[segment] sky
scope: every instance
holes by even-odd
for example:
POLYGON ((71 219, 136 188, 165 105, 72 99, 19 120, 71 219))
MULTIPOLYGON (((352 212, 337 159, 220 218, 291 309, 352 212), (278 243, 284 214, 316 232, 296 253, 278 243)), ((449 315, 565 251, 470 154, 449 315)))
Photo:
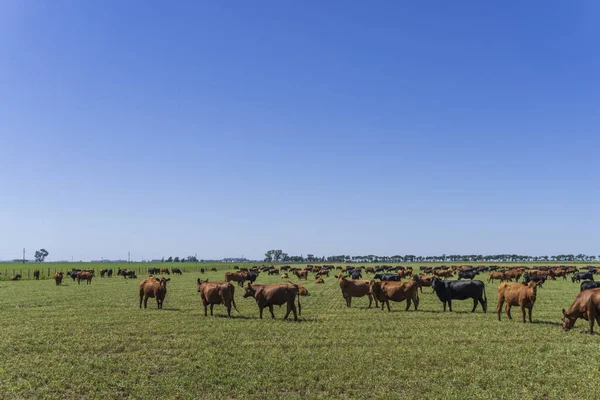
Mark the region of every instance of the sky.
POLYGON ((600 51, 600 7, 596 1, 533 1, 529 2, 431 1, 414 2, 280 1, 236 2, 198 1, 34 1, 0 0, 0 259, 13 259, 42 247, 50 252, 48 260, 126 259, 128 250, 134 260, 198 254, 199 258, 245 257, 259 260, 269 248, 302 255, 362 254, 588 254, 599 255, 600 51))

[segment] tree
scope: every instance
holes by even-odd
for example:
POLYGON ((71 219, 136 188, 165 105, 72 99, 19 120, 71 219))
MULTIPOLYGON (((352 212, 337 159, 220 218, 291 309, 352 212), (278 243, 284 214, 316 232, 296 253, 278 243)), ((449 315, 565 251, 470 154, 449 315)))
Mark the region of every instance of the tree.
POLYGON ((173 257, 171 256, 165 261, 168 262, 173 262, 173 257))
POLYGON ((42 249, 36 251, 35 254, 35 258, 36 262, 43 262, 45 259, 49 254, 50 253, 46 250, 42 248, 42 249))
POLYGON ((269 263, 272 262, 273 256, 273 254, 274 250, 270 250, 265 253, 265 257, 264 261, 269 263))
POLYGON ((173 262, 177 263, 181 261, 180 260, 178 256, 176 256, 173 260, 173 262))

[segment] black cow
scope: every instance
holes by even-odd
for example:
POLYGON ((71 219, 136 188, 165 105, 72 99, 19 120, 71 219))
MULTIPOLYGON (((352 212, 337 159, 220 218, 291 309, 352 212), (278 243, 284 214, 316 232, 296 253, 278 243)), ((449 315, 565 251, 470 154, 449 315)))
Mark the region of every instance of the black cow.
POLYGON ((154 275, 155 274, 159 274, 160 272, 160 268, 159 268, 152 267, 148 268, 148 274, 154 275))
POLYGON ((585 282, 581 283, 580 290, 580 292, 590 289, 600 288, 600 282, 590 281, 583 281, 585 282))
POLYGON ((362 275, 360 271, 361 270, 354 270, 351 272, 351 276, 353 280, 362 279, 362 275))
POLYGON ((249 281, 252 283, 256 282, 255 281, 258 277, 259 273, 257 272, 249 271, 251 272, 248 272, 245 280, 249 281))
POLYGON ((69 271, 68 270, 67 275, 69 275, 72 279, 74 282, 77 278, 77 275, 79 271, 80 270, 74 270, 73 271, 69 271))
POLYGON ((400 275, 396 274, 375 274, 373 278, 374 279, 379 279, 382 281, 401 281, 401 279, 400 275))
POLYGON ((577 272, 579 273, 575 273, 572 278, 571 277, 573 284, 575 281, 579 282, 582 280, 589 280, 594 281, 593 274, 592 272, 577 272))
POLYGON ((532 274, 526 273, 523 276, 523 282, 525 283, 529 283, 530 281, 537 282, 539 287, 541 288, 546 279, 545 276, 541 276, 536 274, 532 274))
POLYGON ((468 271, 459 271, 458 276, 458 280, 465 279, 469 279, 473 280, 478 273, 477 271, 470 270, 468 271))
POLYGON ((180 268, 173 267, 172 269, 172 273, 175 274, 183 275, 182 274, 182 272, 180 268))
POLYGON ((464 281, 442 280, 434 276, 431 280, 431 284, 438 297, 443 303, 445 312, 447 303, 451 312, 452 310, 452 299, 463 300, 470 298, 474 300, 472 312, 474 312, 477 306, 478 300, 481 305, 484 313, 487 311, 487 300, 485 292, 485 286, 483 282, 478 280, 464 281))
POLYGON ((112 269, 108 269, 107 272, 108 277, 111 278, 113 274, 113 269, 111 268, 112 269))

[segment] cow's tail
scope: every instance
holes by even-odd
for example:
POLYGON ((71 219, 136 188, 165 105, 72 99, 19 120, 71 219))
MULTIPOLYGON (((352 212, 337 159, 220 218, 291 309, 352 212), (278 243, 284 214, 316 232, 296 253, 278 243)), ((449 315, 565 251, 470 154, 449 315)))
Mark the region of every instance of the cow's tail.
POLYGON ((483 296, 485 307, 485 311, 487 311, 487 302, 486 289, 484 284, 484 286, 483 296))
POLYGON ((235 289, 232 284, 232 304, 235 310, 239 313, 239 311, 236 306, 235 299, 235 289))
POLYGON ((300 289, 295 285, 297 289, 298 305, 298 313, 300 317, 301 315, 301 311, 300 294, 300 289))

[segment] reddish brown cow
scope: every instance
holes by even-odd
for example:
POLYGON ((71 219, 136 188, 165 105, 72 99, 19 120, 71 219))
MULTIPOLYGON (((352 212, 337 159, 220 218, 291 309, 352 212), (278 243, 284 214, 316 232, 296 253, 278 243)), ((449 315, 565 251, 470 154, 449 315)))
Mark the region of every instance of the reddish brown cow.
POLYGON ((506 277, 504 272, 489 272, 488 277, 488 283, 491 282, 493 282, 493 280, 500 280, 502 283, 504 280, 508 280, 508 278, 506 277))
POLYGON ((369 285, 370 293, 382 304, 382 312, 384 309, 384 305, 387 305, 388 311, 392 311, 390 309, 389 300, 399 302, 407 300, 406 311, 408 311, 412 301, 416 312, 419 302, 418 294, 417 290, 419 286, 419 282, 415 280, 408 282, 385 281, 379 282, 372 280, 369 285))
POLYGON ((207 316, 208 305, 210 305, 211 317, 213 314, 213 306, 223 304, 226 308, 228 317, 231 317, 231 310, 232 304, 236 311, 238 311, 236 306, 234 297, 235 289, 234 285, 229 282, 208 282, 208 280, 203 281, 198 278, 197 283, 197 290, 200 294, 202 303, 205 310, 205 316, 207 316))
POLYGON ((367 267, 365 271, 367 273, 375 274, 375 269, 372 267, 367 267))
POLYGON ((164 273, 168 275, 170 275, 170 272, 168 268, 164 268, 164 267, 160 269, 160 273, 162 274, 164 273))
POLYGON ((578 318, 583 318, 589 322, 589 333, 593 335, 594 322, 596 321, 600 327, 600 288, 595 289, 591 289, 580 292, 576 297, 575 300, 567 312, 562 308, 562 326, 564 331, 570 330, 574 325, 578 318))
POLYGON ((157 303, 157 308, 162 309, 165 296, 166 296, 167 290, 166 284, 171 279, 162 277, 160 279, 150 276, 149 277, 141 281, 139 286, 140 306, 140 310, 142 307, 142 299, 144 303, 144 308, 147 308, 147 304, 148 298, 155 298, 157 303))
POLYGON ((408 270, 398 270, 397 273, 401 278, 407 277, 411 277, 413 274, 413 272, 408 270))
POLYGON ((538 284, 540 283, 531 281, 528 284, 524 283, 515 283, 509 282, 501 283, 498 288, 498 297, 497 312, 498 320, 501 321, 501 315, 502 305, 506 302, 505 310, 508 317, 512 319, 510 312, 511 306, 520 306, 522 314, 522 320, 525 324, 526 313, 524 309, 528 309, 529 322, 532 322, 532 309, 536 300, 536 293, 538 284))
POLYGON ((95 275, 91 272, 83 271, 79 271, 77 274, 77 281, 79 285, 82 279, 86 281, 88 285, 91 284, 92 279, 94 276, 95 275))
POLYGON ((512 280, 514 279, 517 283, 520 278, 523 272, 523 269, 519 268, 517 269, 510 269, 506 272, 504 274, 505 279, 513 281, 512 280))
POLYGON ((211 272, 216 272, 217 270, 217 268, 215 267, 213 267, 211 268, 210 269, 211 272))
POLYGON ((329 277, 329 270, 327 269, 323 269, 317 272, 317 276, 325 276, 329 277))
POLYGON ((298 285, 287 283, 263 284, 255 284, 247 283, 243 297, 245 298, 250 297, 254 297, 259 308, 259 313, 260 319, 262 319, 264 307, 268 307, 273 319, 275 319, 273 311, 273 306, 287 304, 287 311, 283 319, 287 319, 291 311, 294 316, 294 320, 297 321, 297 314, 301 315, 300 295, 298 285), (295 298, 298 297, 298 314, 296 311, 295 298))
POLYGON ((308 271, 306 270, 298 270, 294 271, 294 273, 298 278, 299 280, 303 279, 307 280, 308 276, 308 271))
MULTIPOLYGON (((351 307, 351 303, 352 297, 361 297, 368 296, 369 300, 369 307, 370 309, 373 301, 373 297, 370 291, 369 285, 371 281, 359 280, 347 280, 342 273, 338 278, 339 285, 341 289, 344 298, 346 302, 347 307, 351 307)), ((378 307, 378 301, 375 297, 375 306, 378 307)))
POLYGON ((55 281, 57 286, 61 285, 61 284, 63 277, 63 272, 56 272, 53 277, 53 278, 55 281))
MULTIPOLYGON (((294 285, 297 286, 299 291, 299 295, 302 296, 309 296, 309 292, 308 291, 304 286, 297 284, 294 285)), ((291 284, 293 283, 289 282, 287 282, 291 284)))
POLYGON ((320 277, 316 277, 315 283, 318 284, 323 284, 324 282, 324 280, 320 277))
POLYGON ((245 272, 226 272, 225 275, 225 281, 228 282, 234 281, 237 282, 240 287, 242 287, 244 282, 247 278, 248 274, 245 272))
POLYGON ((36 280, 39 280, 40 276, 40 271, 39 269, 35 269, 33 272, 33 275, 36 280))
POLYGON ((444 279, 448 278, 453 276, 453 272, 452 269, 448 269, 446 270, 436 270, 432 273, 436 276, 440 277, 444 277, 444 279))

